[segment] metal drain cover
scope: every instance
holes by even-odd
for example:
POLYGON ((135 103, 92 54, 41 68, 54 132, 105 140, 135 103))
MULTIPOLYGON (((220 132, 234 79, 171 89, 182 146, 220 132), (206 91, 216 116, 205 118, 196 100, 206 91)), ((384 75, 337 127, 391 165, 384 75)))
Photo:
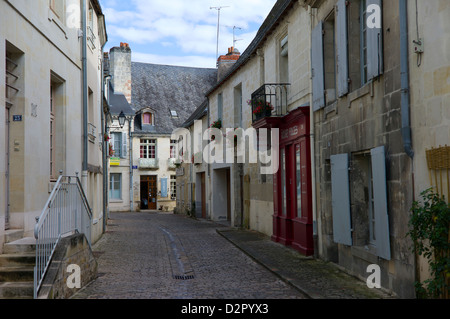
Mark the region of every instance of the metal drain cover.
POLYGON ((173 278, 179 280, 190 280, 195 278, 194 275, 174 275, 173 278))

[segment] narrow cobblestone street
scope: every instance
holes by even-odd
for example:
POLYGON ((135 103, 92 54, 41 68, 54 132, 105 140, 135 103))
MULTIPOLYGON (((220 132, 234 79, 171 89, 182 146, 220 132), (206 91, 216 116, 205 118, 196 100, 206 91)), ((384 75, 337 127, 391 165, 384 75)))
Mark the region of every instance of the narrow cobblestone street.
POLYGON ((93 251, 97 258, 99 275, 97 279, 75 295, 73 299, 305 299, 303 295, 250 258, 228 241, 218 234, 216 230, 225 227, 208 221, 190 219, 184 216, 165 213, 142 213, 113 213, 107 227, 107 232, 93 247, 93 251))

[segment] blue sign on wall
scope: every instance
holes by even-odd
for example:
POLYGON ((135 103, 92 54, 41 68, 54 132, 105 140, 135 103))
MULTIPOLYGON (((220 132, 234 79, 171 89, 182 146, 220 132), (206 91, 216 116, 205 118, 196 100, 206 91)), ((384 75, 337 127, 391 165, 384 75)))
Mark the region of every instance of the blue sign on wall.
POLYGON ((168 197, 168 193, 167 182, 168 179, 166 178, 162 178, 161 181, 161 197, 165 198, 168 197))

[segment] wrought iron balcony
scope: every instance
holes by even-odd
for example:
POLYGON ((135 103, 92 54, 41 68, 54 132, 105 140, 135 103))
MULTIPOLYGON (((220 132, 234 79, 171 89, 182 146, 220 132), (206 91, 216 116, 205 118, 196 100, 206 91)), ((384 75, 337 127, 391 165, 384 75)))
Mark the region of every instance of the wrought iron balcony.
POLYGON ((288 99, 288 89, 291 84, 281 83, 279 84, 265 84, 262 86, 251 95, 251 99, 248 103, 252 106, 253 123, 263 118, 267 117, 278 116, 282 116, 287 113, 288 99))
POLYGON ((142 170, 155 170, 159 169, 159 159, 153 158, 154 159, 140 158, 139 161, 139 169, 142 170))

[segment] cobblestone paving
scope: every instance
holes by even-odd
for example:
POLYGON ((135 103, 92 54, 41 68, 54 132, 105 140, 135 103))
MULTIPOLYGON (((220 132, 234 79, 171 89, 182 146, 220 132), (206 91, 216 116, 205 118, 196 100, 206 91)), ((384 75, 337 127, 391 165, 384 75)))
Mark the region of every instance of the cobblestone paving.
POLYGON ((206 221, 198 221, 183 216, 164 213, 144 213, 113 213, 107 227, 107 232, 92 248, 97 257, 99 277, 93 282, 74 296, 75 299, 248 299, 304 299, 301 293, 258 264, 217 233, 216 229, 222 226, 206 221), (184 280, 176 278, 189 278, 184 280))

